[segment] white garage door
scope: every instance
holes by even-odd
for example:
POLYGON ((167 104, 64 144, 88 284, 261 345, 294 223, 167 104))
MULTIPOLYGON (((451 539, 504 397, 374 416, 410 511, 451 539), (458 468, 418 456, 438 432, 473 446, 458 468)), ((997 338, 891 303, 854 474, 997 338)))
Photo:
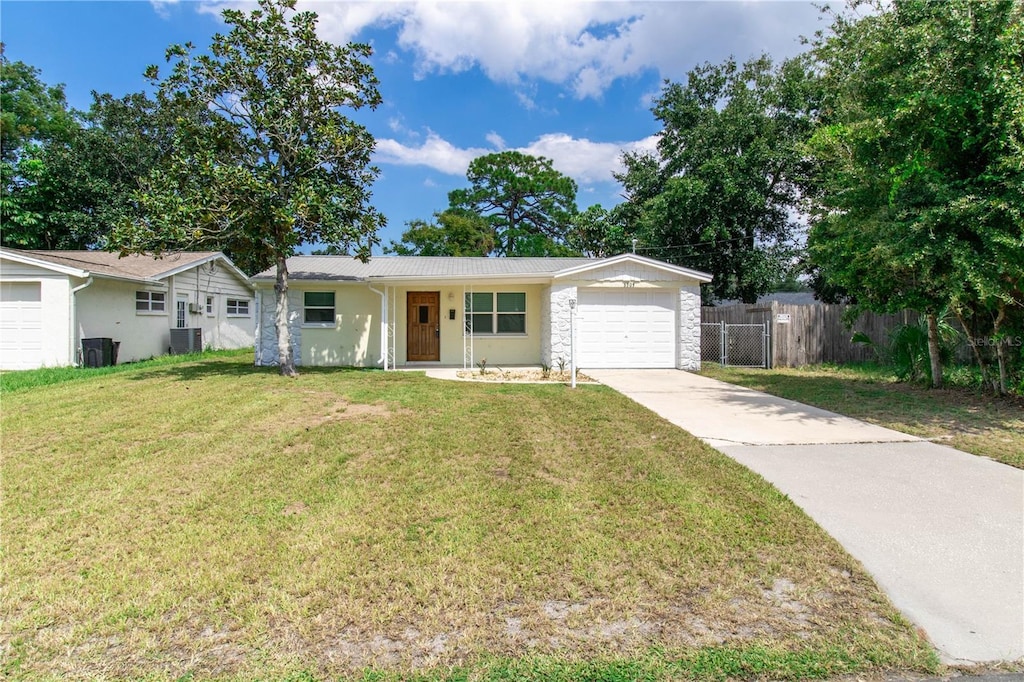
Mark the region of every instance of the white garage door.
POLYGON ((578 300, 577 364, 583 368, 672 368, 676 366, 675 350, 676 326, 676 297, 672 292, 656 290, 622 290, 608 289, 584 290, 580 289, 578 300))
POLYGON ((41 283, 37 282, 0 282, 0 369, 28 369, 40 367, 43 363, 41 283))

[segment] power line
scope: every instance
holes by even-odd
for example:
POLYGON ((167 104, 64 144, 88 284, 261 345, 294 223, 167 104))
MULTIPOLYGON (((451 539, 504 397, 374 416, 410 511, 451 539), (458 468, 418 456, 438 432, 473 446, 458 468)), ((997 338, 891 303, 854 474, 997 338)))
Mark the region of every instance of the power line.
POLYGON ((711 241, 698 242, 680 245, 658 246, 641 247, 639 246, 635 247, 635 251, 653 251, 675 249, 681 249, 707 245, 712 245, 742 241, 746 241, 748 237, 735 237, 737 238, 709 240, 711 241))

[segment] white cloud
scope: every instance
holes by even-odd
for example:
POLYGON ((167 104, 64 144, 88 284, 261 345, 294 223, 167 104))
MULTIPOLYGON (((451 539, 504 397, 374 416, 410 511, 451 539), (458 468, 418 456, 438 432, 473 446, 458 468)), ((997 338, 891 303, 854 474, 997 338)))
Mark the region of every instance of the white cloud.
POLYGON ((431 131, 421 146, 408 146, 392 139, 378 139, 376 144, 375 163, 414 166, 426 166, 449 175, 464 175, 469 164, 474 158, 495 151, 491 149, 477 148, 458 148, 431 131))
MULTIPOLYGON (((535 156, 543 156, 551 159, 554 168, 576 180, 583 187, 596 183, 613 182, 612 173, 623 170, 621 159, 623 153, 630 151, 653 151, 657 142, 656 136, 628 142, 597 142, 560 133, 552 133, 543 135, 518 151, 535 156)), ((410 146, 391 139, 381 139, 377 141, 376 163, 415 166, 425 166, 449 175, 464 175, 470 162, 481 155, 492 153, 497 149, 472 148, 458 148, 431 131, 422 145, 410 146)), ((495 132, 487 136, 489 141, 494 145, 494 138, 501 139, 495 132)))
MULTIPOLYGON (((394 27, 399 47, 415 56, 415 71, 420 78, 432 73, 457 73, 477 67, 492 80, 519 86, 531 80, 543 80, 567 87, 577 98, 600 97, 616 79, 635 76, 652 68, 662 77, 678 79, 699 62, 720 61, 732 54, 741 60, 765 51, 779 58, 801 51, 796 37, 821 27, 816 9, 808 2, 539 2, 492 1, 458 2, 421 0, 416 2, 300 0, 297 8, 318 11, 320 36, 340 44, 358 38, 365 28, 394 27)), ((202 0, 201 11, 217 13, 226 6, 252 6, 241 0, 202 0)), ((529 107, 533 98, 517 90, 523 105, 529 107)))
POLYGON ((500 150, 504 149, 506 146, 505 140, 496 132, 492 131, 487 134, 485 139, 495 148, 500 150))
POLYGON ((388 127, 394 134, 404 136, 408 138, 417 138, 421 135, 416 131, 411 129, 406 126, 402 116, 393 116, 388 119, 388 127))
POLYGON ((623 153, 633 151, 654 151, 657 141, 657 136, 651 136, 637 141, 627 142, 597 142, 584 138, 576 138, 563 133, 553 133, 543 135, 519 151, 535 156, 543 156, 551 159, 554 167, 561 172, 573 178, 581 185, 613 181, 612 173, 624 170, 621 160, 623 153))
POLYGON ((170 7, 179 4, 180 0, 150 0, 150 3, 157 15, 164 19, 168 19, 170 16, 170 7))

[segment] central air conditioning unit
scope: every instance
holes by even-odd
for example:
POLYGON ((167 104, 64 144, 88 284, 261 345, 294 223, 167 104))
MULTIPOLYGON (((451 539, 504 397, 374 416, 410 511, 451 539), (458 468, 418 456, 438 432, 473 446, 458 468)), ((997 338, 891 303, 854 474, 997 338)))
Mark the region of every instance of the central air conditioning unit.
POLYGON ((178 354, 197 353, 203 351, 202 340, 202 328, 175 328, 170 330, 170 345, 169 352, 176 355, 178 354))

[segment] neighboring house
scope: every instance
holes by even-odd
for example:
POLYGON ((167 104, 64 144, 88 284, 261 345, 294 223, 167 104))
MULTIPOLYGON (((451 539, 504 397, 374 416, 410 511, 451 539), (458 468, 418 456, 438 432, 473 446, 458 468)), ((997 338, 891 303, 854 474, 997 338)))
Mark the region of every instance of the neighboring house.
MULTIPOLYGON (((711 275, 631 254, 604 259, 547 258, 374 257, 367 264, 347 256, 298 256, 289 259, 288 320, 296 364, 321 366, 396 367, 421 363, 471 367, 485 359, 489 367, 570 363, 571 329, 575 329, 577 366, 584 368, 700 368, 700 284, 711 281, 711 275)), ((256 365, 277 365, 275 270, 270 269, 253 277, 260 316, 256 341, 256 365)))
POLYGON ((171 343, 171 329, 183 328, 202 331, 175 334, 176 343, 201 341, 202 348, 239 348, 253 346, 256 315, 254 292, 246 277, 226 256, 218 252, 188 252, 165 254, 162 258, 134 255, 121 258, 115 253, 95 251, 35 251, 0 248, 0 369, 21 369, 78 364, 82 361, 82 339, 107 338, 119 343, 117 362, 134 361, 168 353, 171 343))

